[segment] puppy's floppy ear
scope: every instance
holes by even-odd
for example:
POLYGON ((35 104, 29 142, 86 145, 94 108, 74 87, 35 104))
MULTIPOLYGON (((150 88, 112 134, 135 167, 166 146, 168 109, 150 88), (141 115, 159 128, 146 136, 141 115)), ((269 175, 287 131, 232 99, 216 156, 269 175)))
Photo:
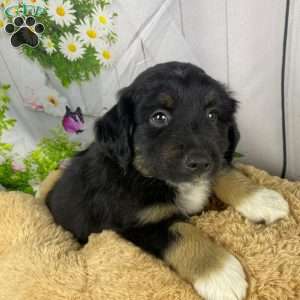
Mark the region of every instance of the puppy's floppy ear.
POLYGON ((114 160, 126 171, 128 166, 132 160, 132 136, 134 123, 133 120, 133 106, 130 97, 130 88, 125 88, 119 92, 119 102, 114 106, 102 117, 95 122, 95 130, 96 140, 102 149, 110 158, 114 160))
POLYGON ((235 120, 233 120, 229 128, 228 129, 228 133, 227 133, 229 144, 228 148, 225 154, 225 158, 228 163, 231 163, 233 159, 236 148, 240 138, 240 134, 235 120))

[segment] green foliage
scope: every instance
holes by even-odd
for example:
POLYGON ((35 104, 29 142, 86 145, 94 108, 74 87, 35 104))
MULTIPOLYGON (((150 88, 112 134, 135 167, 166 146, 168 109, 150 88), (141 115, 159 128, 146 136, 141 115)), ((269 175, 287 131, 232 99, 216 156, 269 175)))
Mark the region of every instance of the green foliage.
POLYGON ((19 171, 15 171, 12 166, 13 164, 13 160, 11 157, 6 159, 4 163, 0 164, 0 182, 2 186, 9 190, 15 190, 22 191, 28 193, 34 194, 34 190, 32 186, 30 184, 31 176, 30 172, 27 171, 29 170, 19 171))
MULTIPOLYGON (((36 48, 24 47, 23 51, 30 59, 38 61, 42 67, 47 68, 53 68, 56 75, 60 80, 63 86, 67 87, 74 81, 80 82, 90 79, 91 75, 95 76, 100 73, 101 67, 99 62, 95 58, 95 54, 96 52, 93 48, 89 47, 82 58, 72 62, 67 60, 62 53, 58 52, 53 53, 50 57, 42 48, 41 44, 36 48)), ((58 44, 58 38, 57 40, 53 39, 58 44)))
POLYGON ((8 104, 10 100, 8 96, 8 92, 11 86, 7 85, 0 85, 0 153, 6 154, 4 153, 6 153, 12 149, 12 145, 5 143, 1 142, 2 134, 3 136, 4 131, 8 130, 13 127, 16 121, 15 119, 9 118, 6 116, 8 109, 8 104))
MULTIPOLYGON (((82 58, 75 61, 69 61, 59 50, 50 55, 44 50, 42 43, 39 43, 39 46, 35 48, 24 46, 22 49, 24 54, 32 60, 37 62, 45 68, 49 68, 53 69, 56 75, 60 80, 63 86, 67 87, 74 81, 80 82, 88 80, 93 76, 95 76, 100 73, 103 66, 96 57, 96 51, 94 47, 85 45, 86 51, 82 58)), ((50 37, 56 48, 58 50, 59 39, 66 33, 70 33, 76 35, 75 25, 67 27, 65 26, 62 27, 58 25, 45 13, 40 16, 36 17, 37 21, 42 23, 46 27, 42 37, 50 37)), ((100 5, 103 9, 106 6, 110 5, 110 1, 104 0, 88 0, 84 1, 80 0, 71 0, 74 7, 76 19, 78 24, 88 16, 91 14, 96 5, 100 5)), ((116 43, 117 39, 117 34, 111 30, 106 36, 106 40, 109 45, 116 43)), ((113 17, 117 17, 117 13, 113 13, 113 17)))
POLYGON ((10 190, 17 190, 34 194, 35 190, 33 184, 37 185, 53 170, 57 169, 62 161, 71 157, 80 149, 80 144, 69 140, 68 135, 64 132, 62 128, 52 129, 51 135, 42 139, 35 149, 26 156, 23 161, 24 169, 22 170, 14 170, 13 164, 15 157, 12 155, 7 157, 4 163, 0 164, 0 183, 6 188, 10 190))
POLYGON ((35 192, 34 186, 39 184, 51 171, 59 167, 59 165, 62 161, 71 157, 80 149, 80 143, 70 141, 68 135, 64 132, 62 127, 53 129, 48 137, 44 137, 38 144, 35 149, 31 152, 23 159, 14 154, 12 145, 1 142, 1 138, 3 133, 14 126, 15 120, 7 118, 6 114, 7 112, 10 99, 7 94, 9 86, 5 85, 0 88, 0 160, 0 184, 8 190, 16 190, 34 194, 35 192), (16 162, 22 167, 16 168, 16 162))
POLYGON ((34 150, 26 157, 24 161, 27 169, 30 171, 32 179, 39 181, 42 181, 52 170, 57 169, 61 161, 71 157, 78 151, 80 147, 80 143, 72 142, 69 139, 67 134, 60 128, 52 129, 52 133, 50 137, 44 137, 34 150))

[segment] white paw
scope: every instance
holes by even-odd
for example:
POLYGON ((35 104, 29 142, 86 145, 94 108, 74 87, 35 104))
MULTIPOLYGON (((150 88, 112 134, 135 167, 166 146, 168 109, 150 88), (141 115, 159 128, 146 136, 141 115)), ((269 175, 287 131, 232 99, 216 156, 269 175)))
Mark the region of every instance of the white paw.
POLYGON ((240 213, 253 222, 259 222, 263 221, 267 224, 272 223, 280 219, 287 217, 289 213, 289 207, 287 202, 282 195, 275 191, 266 188, 262 188, 253 194, 252 194, 247 198, 236 208, 240 213))
POLYGON ((195 282, 194 287, 199 294, 207 300, 240 300, 245 299, 247 290, 247 283, 243 269, 240 263, 234 256, 230 255, 227 259, 222 269, 218 271, 212 272, 206 276, 202 278, 200 278, 195 282))

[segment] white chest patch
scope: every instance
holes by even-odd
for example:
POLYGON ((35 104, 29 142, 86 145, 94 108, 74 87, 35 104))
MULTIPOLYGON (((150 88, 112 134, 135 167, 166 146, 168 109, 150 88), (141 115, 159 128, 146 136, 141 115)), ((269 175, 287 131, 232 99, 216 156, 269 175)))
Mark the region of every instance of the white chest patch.
POLYGON ((175 201, 179 209, 183 212, 187 214, 194 214, 199 212, 205 207, 208 202, 208 200, 211 190, 211 185, 209 180, 205 179, 200 179, 195 182, 191 183, 184 183, 177 185, 178 193, 175 201))

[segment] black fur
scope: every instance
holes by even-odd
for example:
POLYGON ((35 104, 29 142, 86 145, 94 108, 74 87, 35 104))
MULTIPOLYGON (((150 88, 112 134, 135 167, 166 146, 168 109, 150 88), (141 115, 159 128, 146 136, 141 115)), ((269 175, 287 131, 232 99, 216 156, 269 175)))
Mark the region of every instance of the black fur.
POLYGON ((230 164, 239 136, 234 117, 236 103, 221 84, 208 76, 204 71, 191 64, 173 62, 154 66, 144 72, 128 87, 120 92, 118 103, 105 115, 95 123, 95 141, 88 149, 74 157, 72 162, 47 198, 47 204, 56 222, 73 233, 78 240, 83 243, 87 242, 89 234, 111 228, 150 253, 159 256, 175 237, 167 229, 176 220, 185 217, 179 213, 155 223, 140 225, 138 215, 143 209, 163 203, 173 205, 176 194, 176 184, 191 181, 204 173, 211 179, 217 171, 230 164), (153 126, 153 114, 157 111, 166 112, 169 124, 163 127, 153 126), (192 157, 198 162, 197 168, 187 169, 186 161, 192 157))

